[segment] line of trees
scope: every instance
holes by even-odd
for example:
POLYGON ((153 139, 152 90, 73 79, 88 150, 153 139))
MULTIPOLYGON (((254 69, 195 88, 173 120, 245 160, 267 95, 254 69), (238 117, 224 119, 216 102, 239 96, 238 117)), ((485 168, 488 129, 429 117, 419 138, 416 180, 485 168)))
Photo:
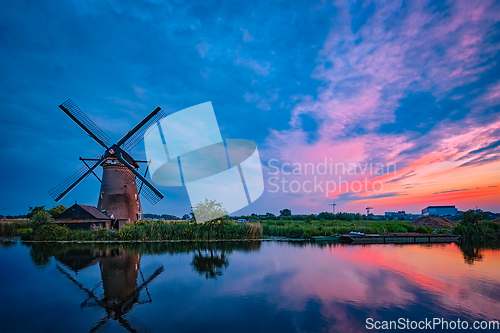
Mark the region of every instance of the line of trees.
POLYGON ((155 214, 145 213, 147 214, 143 214, 143 218, 157 219, 160 220, 160 219, 167 220, 180 220, 180 218, 176 216, 167 214, 163 214, 159 215, 160 214, 155 214))
POLYGON ((236 218, 242 218, 250 220, 298 220, 298 221, 302 220, 307 221, 330 220, 353 221, 357 221, 364 220, 365 216, 361 214, 357 213, 348 213, 342 212, 334 214, 327 212, 322 212, 316 215, 312 214, 306 215, 293 215, 290 209, 284 209, 280 211, 280 215, 277 216, 269 212, 264 215, 258 215, 254 213, 248 216, 233 217, 236 218))
POLYGON ((59 206, 55 206, 48 210, 45 209, 45 206, 43 206, 29 207, 29 211, 26 215, 27 218, 30 219, 36 214, 40 212, 46 212, 52 216, 50 217, 55 219, 59 217, 59 215, 63 213, 68 207, 67 207, 63 205, 57 205, 59 206))

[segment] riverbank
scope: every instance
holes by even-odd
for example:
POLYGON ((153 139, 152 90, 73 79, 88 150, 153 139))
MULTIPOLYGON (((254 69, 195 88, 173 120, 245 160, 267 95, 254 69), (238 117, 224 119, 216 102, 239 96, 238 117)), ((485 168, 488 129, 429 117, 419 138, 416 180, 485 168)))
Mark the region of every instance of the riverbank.
POLYGON ((199 224, 180 222, 165 222, 161 221, 141 222, 130 224, 120 231, 106 230, 71 230, 65 227, 49 223, 41 226, 35 225, 33 231, 28 222, 7 224, 3 225, 0 230, 0 236, 8 237, 19 236, 25 241, 108 241, 112 242, 119 241, 167 241, 190 240, 227 240, 250 239, 286 239, 295 240, 308 239, 313 236, 329 235, 335 233, 347 233, 354 231, 369 233, 406 232, 416 232, 427 233, 433 230, 429 228, 416 228, 408 222, 378 222, 356 221, 352 222, 335 220, 331 221, 315 221, 310 223, 306 221, 273 220, 271 221, 263 221, 259 225, 244 223, 227 223, 216 225, 199 224))
MULTIPOLYGON (((334 234, 346 234, 352 231, 368 234, 377 234, 415 232, 422 233, 432 233, 436 228, 418 227, 414 226, 410 221, 363 221, 317 220, 286 220, 271 220, 261 221, 264 235, 271 236, 280 236, 292 238, 309 238, 313 236, 322 236, 334 234)), ((439 232, 451 232, 453 228, 449 227, 439 228, 439 232)))
POLYGON ((130 224, 120 231, 108 230, 71 230, 65 227, 49 223, 40 226, 36 225, 31 225, 27 222, 0 224, 0 237, 20 237, 25 241, 102 242, 124 242, 203 241, 214 241, 254 239, 252 240, 269 239, 309 240, 311 236, 322 236, 334 234, 346 234, 352 231, 361 232, 367 234, 380 234, 414 232, 423 234, 434 233, 443 233, 460 235, 463 240, 470 240, 474 242, 485 240, 489 242, 500 242, 500 224, 489 221, 478 222, 474 225, 461 224, 455 227, 432 228, 414 225, 409 221, 343 221, 335 220, 305 221, 281 220, 264 220, 259 225, 244 223, 227 223, 216 225, 198 224, 182 222, 167 222, 159 221, 141 222, 130 224))
POLYGON ((243 224, 235 224, 229 223, 217 225, 198 224, 176 223, 153 222, 145 223, 140 222, 128 225, 120 231, 102 229, 98 230, 71 230, 66 227, 49 223, 21 234, 20 236, 22 241, 70 241, 75 242, 87 241, 91 242, 100 241, 118 242, 123 241, 130 241, 134 242, 191 240, 195 241, 221 240, 258 239, 262 238, 262 229, 253 225, 243 224))

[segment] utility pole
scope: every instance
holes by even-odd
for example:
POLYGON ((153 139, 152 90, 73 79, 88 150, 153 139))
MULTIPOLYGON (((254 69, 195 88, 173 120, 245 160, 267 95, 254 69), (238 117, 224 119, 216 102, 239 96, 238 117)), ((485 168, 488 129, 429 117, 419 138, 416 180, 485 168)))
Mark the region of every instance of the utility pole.
POLYGON ((333 210, 333 214, 335 214, 335 209, 336 203, 335 202, 328 205, 332 206, 333 210))

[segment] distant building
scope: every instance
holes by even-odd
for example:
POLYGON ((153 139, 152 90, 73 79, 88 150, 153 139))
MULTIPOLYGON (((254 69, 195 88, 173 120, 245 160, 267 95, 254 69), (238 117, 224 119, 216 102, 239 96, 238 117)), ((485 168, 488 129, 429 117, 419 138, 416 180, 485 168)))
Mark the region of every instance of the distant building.
POLYGON ((389 217, 397 214, 395 213, 397 212, 385 212, 385 217, 389 217))
POLYGON ((428 206, 422 210, 422 215, 426 216, 433 215, 441 216, 446 215, 456 215, 458 211, 458 209, 454 206, 428 206))

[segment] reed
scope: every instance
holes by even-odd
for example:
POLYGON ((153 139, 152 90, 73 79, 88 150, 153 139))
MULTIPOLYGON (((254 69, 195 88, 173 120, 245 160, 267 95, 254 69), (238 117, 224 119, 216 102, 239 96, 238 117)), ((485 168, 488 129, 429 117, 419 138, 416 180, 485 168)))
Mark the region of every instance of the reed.
POLYGON ((228 240, 257 239, 262 237, 262 229, 258 227, 246 224, 234 224, 230 223, 217 225, 203 224, 173 223, 167 223, 159 221, 152 221, 154 222, 130 224, 118 232, 103 229, 99 230, 71 230, 66 227, 53 224, 44 225, 35 230, 22 235, 22 240, 41 241, 155 241, 178 240, 228 240))

